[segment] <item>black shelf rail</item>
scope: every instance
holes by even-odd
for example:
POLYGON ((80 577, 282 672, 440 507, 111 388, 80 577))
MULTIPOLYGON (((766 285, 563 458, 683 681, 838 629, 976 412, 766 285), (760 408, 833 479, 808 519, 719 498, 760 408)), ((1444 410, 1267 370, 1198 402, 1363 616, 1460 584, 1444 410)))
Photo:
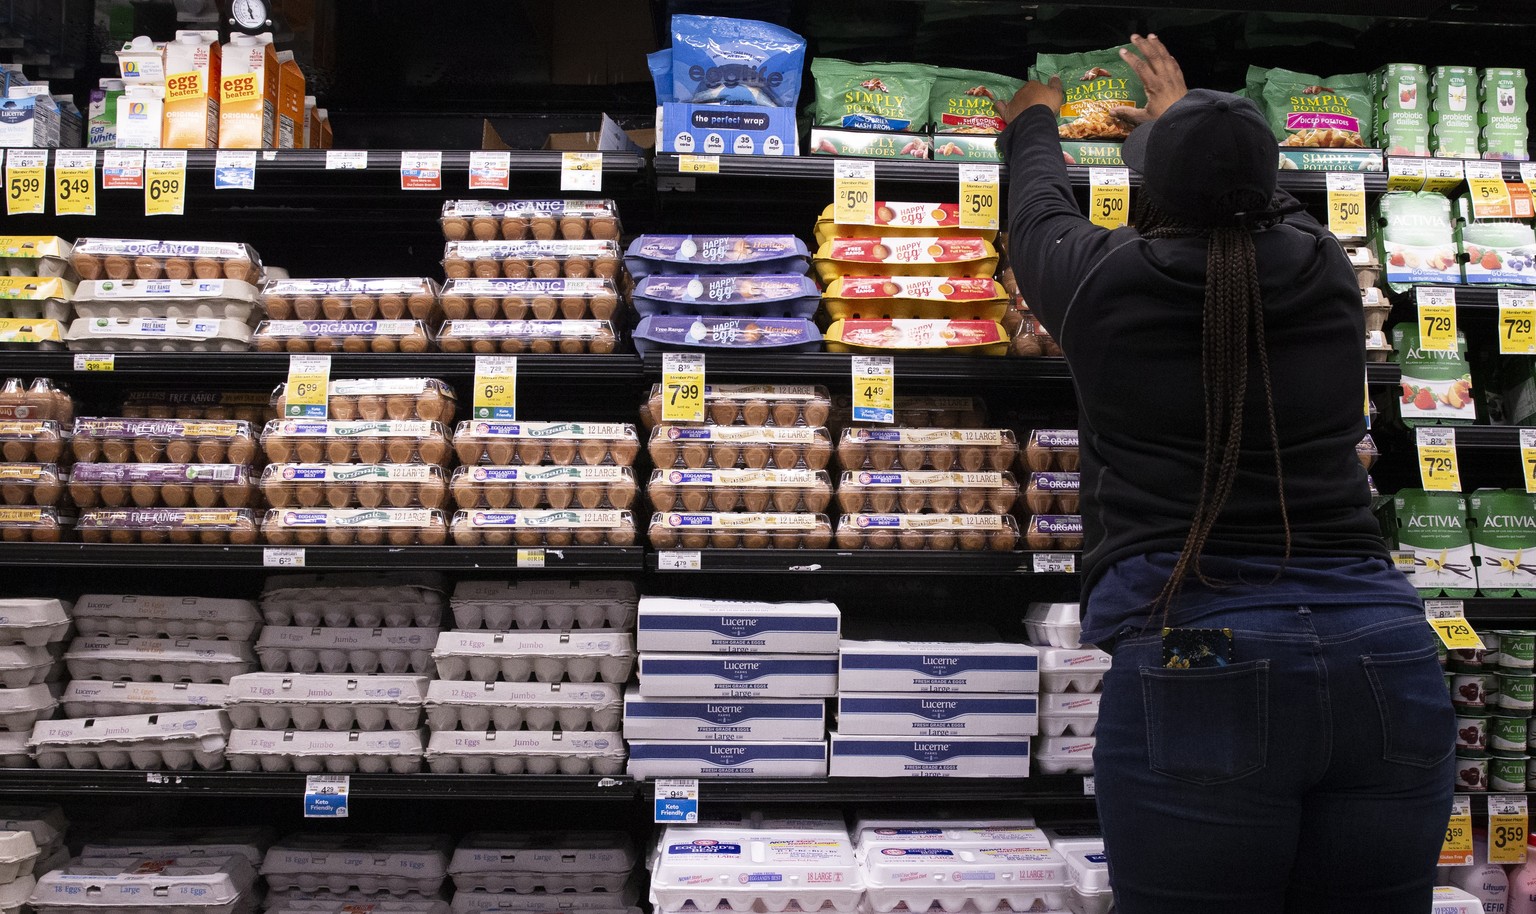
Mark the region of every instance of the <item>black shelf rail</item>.
MULTIPOLYGON (((646 564, 648 571, 681 574, 719 573, 740 574, 774 573, 905 575, 1002 575, 1035 574, 1036 556, 1071 557, 1074 568, 1079 559, 1075 554, 1063 551, 1027 552, 974 552, 903 550, 772 549, 692 549, 648 550, 646 564), (698 555, 698 568, 678 568, 675 562, 690 555, 698 555)), ((1061 575, 1069 572, 1051 571, 1042 573, 1061 575)))
MULTIPOLYGON (((419 152, 440 152, 445 191, 451 190, 449 176, 467 177, 471 154, 470 150, 402 150, 380 149, 356 150, 281 149, 277 150, 255 150, 257 175, 265 171, 317 173, 341 176, 351 173, 399 173, 403 154, 419 152), (366 168, 328 168, 332 152, 367 153, 366 168)), ((557 173, 562 169, 563 152, 548 150, 509 150, 509 173, 557 173)), ((646 168, 646 154, 639 152, 604 151, 602 167, 605 174, 641 174, 646 168)), ((189 172, 214 172, 220 149, 188 149, 185 166, 189 172)), ((103 168, 105 156, 97 156, 97 169, 103 168)))
POLYGON ((168 544, 0 543, 0 567, 47 565, 62 567, 147 567, 225 569, 295 568, 301 566, 267 564, 270 549, 303 551, 303 568, 335 570, 355 569, 487 571, 634 572, 643 569, 642 547, 567 547, 520 550, 514 547, 396 546, 293 546, 168 544))
MULTIPOLYGON (((1518 448, 1521 428, 1512 426, 1492 426, 1471 425, 1467 426, 1447 426, 1454 429, 1457 448, 1479 449, 1490 448, 1518 448)), ((1414 439, 1410 431, 1410 442, 1414 439)))
POLYGON ((1523 626, 1527 626, 1536 621, 1536 598, 1508 597, 1475 597, 1471 598, 1460 598, 1467 619, 1474 623, 1519 623, 1523 626))
MULTIPOLYGON (((128 375, 137 383, 152 377, 158 382, 174 383, 179 379, 201 384, 209 380, 266 380, 277 385, 288 375, 289 353, 246 352, 242 353, 114 353, 112 371, 75 371, 73 352, 6 352, 0 355, 0 372, 12 374, 41 375, 108 382, 128 375)), ((603 355, 521 354, 517 358, 519 379, 553 381, 575 385, 638 384, 643 377, 641 361, 633 352, 603 355)), ((444 353, 337 353, 330 353, 332 377, 472 377, 476 371, 474 354, 444 353)))
MULTIPOLYGON (((206 771, 191 772, 69 769, 0 769, 0 794, 25 794, 31 796, 68 794, 162 796, 191 795, 239 797, 292 797, 296 802, 305 794, 305 773, 206 771)), ((556 800, 632 802, 636 797, 637 783, 626 777, 568 776, 480 775, 422 773, 418 774, 350 774, 350 795, 360 802, 376 799, 397 799, 556 800)))
MULTIPOLYGON (((1082 801, 1092 798, 1086 795, 1083 776, 1058 775, 1021 778, 881 778, 769 779, 727 778, 699 780, 700 804, 715 802, 836 804, 904 802, 923 803, 1001 802, 1012 801, 1082 801)), ((641 783, 641 795, 647 800, 654 799, 654 785, 641 783)))

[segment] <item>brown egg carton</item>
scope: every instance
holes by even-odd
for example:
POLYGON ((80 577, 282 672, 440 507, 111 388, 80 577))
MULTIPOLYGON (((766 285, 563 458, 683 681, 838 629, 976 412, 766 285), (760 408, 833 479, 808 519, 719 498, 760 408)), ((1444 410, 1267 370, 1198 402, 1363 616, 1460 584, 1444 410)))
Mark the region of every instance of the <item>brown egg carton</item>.
POLYGON ((832 451, 830 436, 825 427, 684 426, 658 425, 652 431, 648 451, 658 469, 793 469, 824 470, 830 462, 832 451))
POLYGON ((249 422, 254 428, 277 416, 267 395, 257 391, 152 390, 130 392, 124 396, 117 415, 128 418, 172 419, 221 421, 234 420, 249 422))
POLYGON ((261 523, 261 536, 264 542, 278 546, 348 545, 379 546, 443 545, 447 540, 447 529, 442 511, 419 508, 326 509, 275 508, 268 511, 261 523))
POLYGON ((412 319, 435 325, 442 317, 438 285, 430 278, 368 278, 364 279, 289 279, 269 281, 261 289, 261 298, 269 318, 276 321, 401 320, 412 319))
POLYGON ((1007 314, 1002 322, 1011 337, 1009 351, 1010 355, 1021 357, 1063 357, 1063 352, 1056 342, 1033 315, 1027 311, 1013 310, 1007 314))
POLYGON ((1017 521, 1009 515, 985 514, 881 514, 855 513, 843 515, 839 520, 836 541, 839 549, 913 550, 983 552, 1009 552, 1018 548, 1019 532, 1017 521))
POLYGON ((537 547, 600 546, 628 547, 635 545, 637 534, 631 511, 614 510, 494 511, 478 510, 457 511, 453 517, 452 530, 454 544, 464 546, 504 546, 537 547))
POLYGON ((76 407, 72 397, 48 378, 36 378, 30 386, 24 385, 23 378, 6 378, 0 386, 0 420, 45 420, 50 419, 65 423, 73 420, 76 407))
POLYGON ((1080 502, 1080 474, 1076 472, 1063 472, 1046 471, 1030 473, 1025 491, 1019 501, 1023 514, 1078 514, 1080 502))
POLYGON ((1028 548, 1038 550, 1058 549, 1063 550, 1081 550, 1083 546, 1082 519, 1080 515, 1050 515, 1038 514, 1030 517, 1025 530, 1025 542, 1028 548))
POLYGON ((27 462, 56 463, 66 455, 65 440, 59 421, 51 420, 0 420, 0 458, 7 462, 18 463, 27 462))
MULTIPOLYGON (((923 428, 987 428, 987 408, 981 398, 920 395, 898 395, 895 399, 894 425, 900 427, 923 428)), ((854 425, 868 426, 872 423, 854 423, 852 419, 852 400, 850 395, 841 394, 834 398, 832 412, 828 424, 835 435, 840 436, 843 428, 854 425)))
POLYGON ((432 337, 425 324, 418 320, 319 320, 311 321, 289 320, 267 320, 258 325, 252 337, 254 349, 265 352, 368 352, 385 353, 426 351, 432 346, 432 337))
MULTIPOLYGON (((340 421, 418 420, 450 424, 457 413, 456 391, 442 380, 424 378, 374 379, 331 380, 329 384, 327 399, 327 418, 340 421)), ((269 400, 277 418, 283 417, 286 406, 286 383, 275 389, 269 400)))
POLYGON ((452 451, 446 427, 440 423, 415 420, 350 421, 298 419, 279 419, 268 422, 262 434, 262 449, 269 463, 336 463, 393 464, 422 463, 446 466, 452 451))
POLYGON ((565 278, 535 279, 478 278, 474 279, 450 279, 444 287, 441 298, 443 310, 447 318, 455 320, 475 319, 480 320, 612 320, 619 312, 622 300, 613 280, 601 278, 569 279, 565 278))
POLYGON ((659 512, 653 515, 649 530, 650 544, 657 549, 803 549, 826 549, 833 543, 831 521, 824 515, 808 513, 694 513, 659 512))
POLYGON ((834 490, 827 471, 751 469, 658 469, 653 471, 647 491, 652 507, 659 512, 761 513, 765 512, 823 514, 832 500, 834 490))
MULTIPOLYGON (((724 426, 822 427, 826 425, 832 409, 831 396, 826 387, 819 385, 780 385, 706 384, 703 392, 705 404, 705 423, 724 426)), ((647 400, 640 409, 642 425, 648 430, 663 422, 663 392, 660 384, 653 384, 647 400)))
POLYGON ((564 278, 579 279, 594 277, 615 280, 620 275, 621 251, 613 240, 551 241, 526 241, 447 242, 442 263, 447 279, 488 278, 504 277, 511 279, 539 278, 544 279, 564 278))
POLYGON ((897 512, 908 514, 1004 514, 1010 512, 1019 495, 1019 484, 1010 472, 893 472, 845 471, 839 481, 837 498, 840 509, 847 514, 888 514, 897 512))
POLYGON ((50 507, 58 506, 69 478, 56 464, 28 463, 0 463, 0 505, 50 507))
POLYGON ((638 490, 631 468, 618 466, 476 466, 457 467, 449 485, 456 506, 461 509, 484 509, 559 510, 574 507, 585 510, 628 510, 633 506, 638 490))
POLYGON ((194 509, 150 508, 146 509, 95 509, 82 512, 75 527, 82 541, 89 543, 148 544, 164 543, 217 545, 232 544, 242 545, 256 543, 257 527, 252 511, 245 509, 194 509))
POLYGON ((1021 455, 1023 472, 1055 471, 1078 472, 1080 463, 1078 430, 1074 429, 1034 429, 1021 455))
POLYGON ((260 284, 262 268, 256 252, 246 244, 215 242, 192 242, 81 238, 75 243, 70 261, 81 280, 221 279, 230 279, 255 284, 260 284))
POLYGON ((409 463, 389 464, 315 464, 286 463, 268 465, 263 471, 259 487, 270 508, 418 508, 441 509, 446 501, 448 489, 443 468, 434 464, 409 463))
POLYGON ((473 239, 481 241, 508 240, 552 240, 558 238, 569 240, 595 239, 616 241, 622 234, 616 204, 611 199, 596 200, 448 200, 443 205, 440 220, 445 240, 454 241, 473 239))
POLYGON ((247 508, 255 506, 255 484, 248 466, 233 464, 86 463, 76 465, 69 479, 68 490, 76 506, 83 509, 100 507, 175 508, 247 508))
POLYGON ((837 450, 840 466, 845 470, 869 470, 884 472, 892 470, 919 471, 999 472, 1009 469, 1017 458, 1019 449, 1016 436, 1008 429, 903 428, 848 428, 843 431, 837 450))
POLYGON ((534 466, 544 464, 564 466, 632 466, 639 450, 639 440, 634 426, 625 423, 535 422, 478 419, 461 422, 454 431, 454 448, 460 463, 467 465, 484 464, 499 466, 534 466))
POLYGON ((70 525, 69 520, 60 516, 55 507, 4 507, 0 509, 0 542, 59 542, 70 525))
POLYGON ((1379 450, 1370 434, 1366 434, 1356 445, 1356 453, 1363 467, 1368 471, 1373 467, 1379 455, 1379 450))
POLYGON ((85 417, 75 419, 70 448, 76 462, 202 464, 251 464, 258 453, 251 423, 235 420, 211 421, 85 417))
POLYGON ((445 352, 461 352, 517 354, 523 353, 606 354, 614 352, 618 343, 617 333, 609 322, 592 320, 449 320, 443 324, 438 337, 439 347, 445 352))

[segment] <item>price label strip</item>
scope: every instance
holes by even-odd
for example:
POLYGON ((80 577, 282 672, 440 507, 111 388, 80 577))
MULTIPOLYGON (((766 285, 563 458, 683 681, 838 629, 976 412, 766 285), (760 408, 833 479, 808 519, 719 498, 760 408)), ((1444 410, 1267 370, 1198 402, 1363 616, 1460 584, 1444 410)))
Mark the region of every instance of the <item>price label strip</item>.
POLYGON ((1529 826, 1528 799, 1523 795, 1489 795, 1488 800, 1489 818, 1488 831, 1489 839, 1488 862, 1494 864, 1521 864, 1526 861, 1529 826))
POLYGON ((8 149, 5 155, 6 206, 8 215, 44 214, 44 183, 46 179, 48 152, 43 149, 8 149))
POLYGON ((662 421, 666 423, 679 422, 700 423, 704 421, 704 384, 705 366, 703 353, 664 353, 663 360, 662 393, 663 397, 663 410, 662 421))
POLYGON ((1421 427, 1415 430, 1418 459, 1422 485, 1426 491, 1457 492, 1461 490, 1454 429, 1421 427))
POLYGON ((111 353, 98 354, 86 353, 76 353, 73 358, 73 370, 78 371, 113 371, 115 367, 115 354, 111 353))
POLYGON ((863 161, 839 159, 834 162, 834 222, 867 225, 875 223, 875 164, 871 161, 863 161))
POLYGON ((1425 605, 1426 616, 1430 624, 1447 648, 1453 650, 1483 650, 1485 646, 1478 635, 1464 615, 1464 603, 1460 600, 1426 600, 1425 605))
POLYGON ((263 550, 263 566, 279 568, 305 568, 305 548, 288 548, 266 547, 263 550))
POLYGON ((1447 826, 1439 861, 1439 866, 1469 866, 1474 864, 1470 797, 1464 796, 1454 796, 1452 810, 1447 826))
POLYGON ((701 553, 697 551, 659 551, 657 555, 657 566, 659 571, 697 571, 702 569, 701 553))
POLYGON ((349 798, 350 778, 346 775, 309 775, 306 779, 304 802, 304 818, 347 818, 349 814, 348 802, 349 798))
POLYGON ((718 174, 720 170, 720 160, 718 155, 702 155, 680 154, 678 158, 678 169, 681 174, 718 174))
POLYGON ((1326 176, 1328 227, 1330 232, 1342 238, 1360 238, 1366 235, 1366 206, 1364 176, 1358 173, 1328 172, 1326 176))
POLYGON ((562 156, 561 175, 561 191, 578 191, 597 192, 601 190, 602 182, 603 157, 601 152, 564 152, 562 156))
POLYGON ((142 189, 144 185, 144 168, 145 156, 143 150, 103 150, 103 161, 102 185, 104 189, 142 189))
POLYGON ((1001 198, 999 165, 978 163, 973 164, 961 164, 958 169, 960 211, 960 229, 998 230, 1001 198))
POLYGON ((1076 574, 1076 555, 1072 553, 1039 553, 1032 556, 1033 572, 1039 574, 1076 574))
POLYGON ((415 151, 401 153, 400 170, 401 190, 409 190, 441 191, 442 187, 442 151, 415 151))
POLYGON ((1094 224, 1111 230, 1128 225, 1129 205, 1129 171, 1125 168, 1092 167, 1090 171, 1090 192, 1089 219, 1094 224))
POLYGON ((1426 178, 1423 190, 1427 192, 1444 193, 1454 190, 1462 184, 1465 178, 1462 160, 1431 158, 1425 162, 1426 178))
POLYGON ((1426 176, 1425 160, 1417 157, 1388 157, 1388 181, 1387 190, 1392 191, 1418 191, 1424 188, 1426 176))
POLYGON ((71 215, 96 216, 96 150, 58 150, 55 155, 54 207, 57 216, 71 215))
POLYGON ((328 149, 326 153, 326 170, 366 170, 368 166, 368 152, 364 150, 344 150, 328 149))
POLYGON ((1536 290, 1500 289, 1498 293, 1499 309, 1499 352, 1506 355, 1536 355, 1536 290))
POLYGON ((699 819, 699 788, 697 779, 659 778, 654 781, 655 796, 654 805, 654 823, 697 823, 699 819))
POLYGON ((516 564, 519 569, 541 569, 546 567, 546 550, 542 548, 518 548, 516 556, 516 564))
POLYGON ((517 359, 513 356, 498 356, 478 355, 476 359, 476 371, 474 383, 473 417, 478 419, 516 420, 516 385, 517 359))
POLYGON ((183 215, 185 206, 187 153, 183 150, 152 150, 146 152, 144 170, 145 216, 172 215, 183 215))
POLYGON ((505 191, 509 189, 510 162, 510 151, 474 151, 470 153, 468 185, 470 190, 500 190, 505 191))
POLYGON ((852 367, 853 399, 852 415, 855 422, 894 423, 894 363, 892 357, 878 356, 856 356, 851 359, 852 367))
POLYGON ((1422 287, 1415 290, 1420 334, 1420 350, 1454 353, 1458 352, 1457 310, 1455 292, 1451 289, 1422 287))
POLYGON ((1513 214, 1510 192, 1502 174, 1502 165, 1497 162, 1469 161, 1463 163, 1474 219, 1510 218, 1513 214))
POLYGON ((1519 172, 1521 177, 1521 182, 1529 187, 1536 184, 1536 162, 1525 161, 1518 163, 1519 172))
POLYGON ((327 419, 328 414, 328 397, 331 360, 329 355, 294 354, 290 358, 290 366, 285 391, 285 418, 327 419))
POLYGON ((256 151, 219 150, 216 154, 214 177, 214 190, 255 190, 256 151))

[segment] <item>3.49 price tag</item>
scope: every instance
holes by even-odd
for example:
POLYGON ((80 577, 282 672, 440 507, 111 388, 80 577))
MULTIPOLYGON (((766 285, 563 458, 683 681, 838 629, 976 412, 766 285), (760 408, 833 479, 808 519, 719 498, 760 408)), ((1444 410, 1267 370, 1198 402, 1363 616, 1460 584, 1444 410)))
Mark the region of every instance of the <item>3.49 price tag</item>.
POLYGON ((1498 294, 1499 306, 1499 350, 1502 355, 1527 355, 1536 354, 1536 290, 1500 289, 1498 294))
POLYGON ((55 152, 54 208, 57 216, 76 215, 94 216, 96 212, 96 164, 97 154, 95 150, 61 150, 55 152))
POLYGON ((854 422, 894 423, 894 365, 892 357, 880 356, 856 356, 851 359, 852 366, 853 400, 852 413, 854 422))
POLYGON ((1447 827, 1439 861, 1439 866, 1469 866, 1474 864, 1470 798, 1463 796, 1456 796, 1453 800, 1453 807, 1447 827))
POLYGON ((327 419, 328 414, 329 377, 331 364, 330 355, 297 354, 290 356, 290 367, 285 392, 285 418, 327 419))
POLYGON ((959 215, 960 229, 995 230, 999 228, 1000 190, 999 166, 993 164, 973 164, 960 164, 958 169, 960 210, 959 215))
POLYGON ((1420 333, 1420 350, 1454 353, 1458 351, 1457 336, 1457 310, 1454 290, 1443 288, 1417 288, 1415 292, 1420 333))
POLYGON ((875 224, 875 164, 870 161, 839 159, 834 162, 834 223, 870 225, 875 224))
POLYGON ((1364 176, 1358 173, 1328 172, 1326 176, 1328 227, 1330 232, 1341 237, 1363 237, 1366 233, 1364 176))
POLYGON ((1524 795, 1490 795, 1488 799, 1489 817, 1488 833, 1489 837, 1488 863, 1496 864, 1523 864, 1526 860, 1529 823, 1528 801, 1524 795))
POLYGON ((1426 491, 1461 492, 1454 428, 1416 428, 1416 441, 1422 486, 1426 491))
POLYGON ((704 355, 699 353, 664 353, 663 360, 662 391, 663 403, 662 422, 704 422, 704 355))
POLYGON ((145 216, 182 215, 184 211, 186 184, 186 152, 182 150, 148 150, 145 154, 144 185, 145 191, 145 216))
POLYGON ((478 355, 476 359, 476 371, 474 383, 473 417, 478 419, 516 420, 516 381, 517 359, 513 356, 478 355))
POLYGON ((1093 167, 1090 171, 1090 194, 1089 219, 1094 224, 1111 230, 1128 225, 1129 203, 1129 172, 1127 168, 1093 167))
POLYGON ((1426 616, 1431 626, 1448 649, 1459 650, 1484 649, 1484 644, 1464 615, 1464 603, 1460 600, 1427 600, 1425 604, 1426 616))
POLYGON ((11 149, 6 151, 5 162, 6 208, 8 215, 39 214, 44 213, 44 200, 43 187, 46 176, 48 151, 43 149, 11 149))

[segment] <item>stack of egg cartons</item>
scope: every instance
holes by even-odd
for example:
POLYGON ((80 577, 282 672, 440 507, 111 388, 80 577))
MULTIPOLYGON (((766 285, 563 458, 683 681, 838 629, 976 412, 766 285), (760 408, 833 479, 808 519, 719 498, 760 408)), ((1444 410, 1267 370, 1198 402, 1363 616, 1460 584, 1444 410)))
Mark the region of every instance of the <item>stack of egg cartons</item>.
POLYGON ((1018 457, 1022 476, 1026 481, 1017 506, 1026 548, 1036 550, 1081 550, 1083 541, 1080 507, 1080 460, 1078 431, 1074 429, 1035 429, 1018 457))
MULTIPOLYGON (((52 804, 0 806, 0 831, 23 831, 30 834, 39 852, 30 875, 38 877, 51 870, 60 868, 68 863, 71 855, 64 841, 69 825, 60 806, 52 804)), ((0 898, 0 909, 11 910, 16 906, 7 898, 0 898)))
POLYGON ((63 665, 57 661, 70 631, 70 603, 50 598, 0 598, 0 687, 0 747, 0 766, 23 767, 30 764, 26 746, 33 727, 40 720, 52 718, 59 705, 57 675, 63 665))
POLYGON ((1029 769, 1030 733, 1035 733, 1039 682, 1039 655, 1033 646, 1010 643, 843 641, 840 648, 838 729, 832 733, 830 775, 836 777, 1026 777, 1029 769))
POLYGON ((628 914, 639 898, 634 874, 635 852, 628 836, 620 832, 570 832, 510 834, 494 833, 470 833, 461 840, 448 866, 455 885, 452 907, 453 914, 479 914, 486 911, 502 914, 538 914, 554 910, 596 914, 628 914))
POLYGON ((86 845, 80 857, 40 877, 30 901, 34 911, 56 914, 99 911, 103 914, 146 913, 170 910, 192 914, 254 914, 259 908, 260 890, 255 867, 240 840, 202 844, 192 835, 160 833, 142 836, 145 841, 86 845))
MULTIPOLYGON (((261 896, 261 886, 257 874, 263 855, 276 838, 270 829, 261 827, 212 828, 151 829, 142 831, 105 831, 86 840, 77 859, 70 862, 68 872, 78 874, 156 874, 165 866, 165 874, 173 876, 214 876, 228 874, 240 895, 232 910, 239 912, 256 912, 261 896)), ((215 895, 223 889, 216 880, 210 886, 215 895)), ((173 897, 180 890, 169 887, 173 897)))
MULTIPOLYGON (((34 832, 24 827, 7 823, 0 824, 0 863, 0 909, 7 911, 19 911, 29 900, 35 887, 40 863, 45 859, 34 832)), ((0 809, 0 816, 6 811, 0 809)))
POLYGON ((61 349, 76 287, 69 260, 72 247, 69 242, 54 236, 9 236, 0 241, 0 349, 14 349, 50 351, 61 349))
POLYGON ((63 466, 67 461, 65 436, 74 418, 74 401, 47 378, 35 378, 29 388, 22 378, 11 377, 0 383, 0 542, 58 541, 74 518, 65 491, 68 478, 63 466))
POLYGON ((754 815, 703 825, 669 825, 661 832, 651 858, 651 904, 656 914, 722 911, 793 911, 853 914, 864 895, 865 885, 846 826, 837 819, 770 820, 754 815))
POLYGON ((1110 665, 1110 655, 1081 645, 1080 606, 1076 603, 1033 603, 1026 609, 1025 624, 1030 640, 1040 648, 1040 679, 1039 736, 1033 751, 1038 771, 1047 774, 1090 774, 1103 678, 1110 665))
POLYGON ((452 844, 445 836, 408 834, 289 834, 267 850, 260 869, 268 887, 267 909, 285 909, 308 902, 359 904, 410 902, 412 912, 426 909, 413 906, 441 898, 452 844))
POLYGON ((1068 900, 1070 909, 1079 914, 1107 914, 1114 905, 1102 832, 1096 821, 1073 823, 1061 823, 1044 829, 1052 848, 1065 859, 1072 877, 1072 898, 1068 900))
POLYGON ((456 630, 440 635, 433 654, 440 679, 431 683, 427 696, 427 715, 432 734, 426 756, 433 772, 491 774, 616 774, 623 769, 624 745, 619 731, 621 689, 634 667, 635 589, 629 581, 464 581, 455 588, 452 605, 456 630))
POLYGON ((420 769, 426 734, 420 727, 427 682, 432 672, 431 650, 439 632, 446 601, 444 581, 434 574, 387 573, 279 576, 269 577, 261 598, 261 611, 266 624, 256 648, 263 672, 232 681, 227 706, 236 728, 230 739, 231 765, 238 770, 411 773, 420 769))
POLYGON ((733 776, 825 777, 827 770, 825 700, 836 693, 841 613, 832 602, 769 603, 644 597, 640 602, 637 635, 640 654, 638 688, 630 690, 625 699, 625 736, 631 746, 629 772, 634 778, 733 776))

